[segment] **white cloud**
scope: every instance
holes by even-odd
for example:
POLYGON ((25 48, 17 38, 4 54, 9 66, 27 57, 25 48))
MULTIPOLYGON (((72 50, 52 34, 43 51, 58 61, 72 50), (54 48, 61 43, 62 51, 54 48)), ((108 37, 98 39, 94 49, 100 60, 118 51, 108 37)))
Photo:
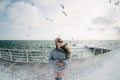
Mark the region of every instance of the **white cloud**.
POLYGON ((119 14, 116 13, 115 18, 112 13, 109 9, 112 6, 108 6, 108 1, 103 0, 97 1, 99 0, 91 0, 93 1, 87 0, 74 0, 64 1, 50 0, 52 1, 46 0, 33 0, 33 1, 34 5, 34 6, 30 3, 32 0, 31 1, 25 2, 19 2, 11 3, 11 5, 5 10, 8 15, 8 17, 6 17, 6 20, 10 22, 6 23, 2 23, 3 26, 7 26, 7 24, 10 28, 10 31, 13 32, 8 35, 15 39, 17 37, 10 35, 14 33, 19 36, 19 39, 52 39, 59 35, 65 39, 71 39, 73 36, 75 40, 76 39, 86 39, 90 40, 106 39, 118 39, 117 36, 116 32, 112 27, 117 25, 118 27, 119 25, 119 21, 117 17, 120 17, 119 14), (63 4, 65 8, 63 10, 60 5, 61 4, 63 4), (67 16, 66 16, 61 12, 64 11, 67 13, 67 16), (49 20, 47 20, 44 18, 49 18, 54 21, 52 22, 49 20), (92 24, 91 22, 93 19, 93 23, 100 24, 98 25, 92 24))
POLYGON ((30 26, 28 25, 33 26, 35 26, 33 27, 39 26, 40 22, 41 24, 42 16, 42 12, 41 14, 40 9, 39 11, 37 7, 30 6, 29 4, 22 2, 16 2, 18 3, 14 3, 11 7, 8 8, 9 18, 10 21, 12 25, 15 25, 15 27, 19 26, 23 27, 21 26, 25 27, 23 26, 30 26))
POLYGON ((34 0, 34 2, 37 2, 42 4, 43 5, 47 6, 53 4, 54 4, 58 1, 56 0, 34 0))
MULTIPOLYGON (((110 25, 114 25, 119 22, 119 20, 120 14, 119 16, 120 12, 118 9, 113 10, 115 9, 109 9, 103 14, 105 15, 94 17, 96 18, 93 18, 92 22, 93 24, 106 25, 104 26, 110 25)), ((111 8, 112 8, 112 7, 111 6, 111 8)))
MULTIPOLYGON (((102 32, 104 35, 105 36, 109 39, 111 38, 112 39, 120 39, 119 32, 119 30, 117 30, 119 27, 116 28, 116 26, 120 26, 120 19, 119 21, 120 15, 119 16, 120 12, 120 10, 119 12, 120 7, 113 8, 115 7, 111 6, 108 8, 108 9, 102 16, 98 16, 93 19, 91 20, 93 21, 91 21, 94 26, 95 24, 95 28, 100 31, 101 30, 102 31, 103 29, 103 32, 102 32)), ((103 39, 105 39, 104 37, 103 39)))
POLYGON ((94 24, 105 25, 109 25, 113 23, 113 20, 108 18, 101 17, 97 17, 93 19, 92 22, 94 24))
POLYGON ((10 0, 1 0, 0 3, 0 11, 5 9, 5 8, 10 2, 10 0))

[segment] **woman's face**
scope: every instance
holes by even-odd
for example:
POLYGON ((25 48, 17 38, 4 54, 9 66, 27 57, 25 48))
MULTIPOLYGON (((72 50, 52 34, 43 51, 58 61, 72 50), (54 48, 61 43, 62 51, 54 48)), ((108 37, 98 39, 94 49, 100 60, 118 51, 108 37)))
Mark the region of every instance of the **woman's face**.
POLYGON ((57 45, 60 49, 61 46, 63 46, 63 41, 59 41, 58 40, 57 45))

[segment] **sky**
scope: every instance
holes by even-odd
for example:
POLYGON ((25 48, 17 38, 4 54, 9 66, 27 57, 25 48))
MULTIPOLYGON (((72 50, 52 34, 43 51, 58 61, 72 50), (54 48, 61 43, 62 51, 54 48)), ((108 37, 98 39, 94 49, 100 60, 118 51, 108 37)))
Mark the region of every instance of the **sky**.
POLYGON ((0 40, 52 40, 56 38, 57 37, 61 37, 62 39, 69 40, 119 40, 120 38, 120 7, 119 2, 116 6, 115 4, 120 0, 0 0, 0 40))

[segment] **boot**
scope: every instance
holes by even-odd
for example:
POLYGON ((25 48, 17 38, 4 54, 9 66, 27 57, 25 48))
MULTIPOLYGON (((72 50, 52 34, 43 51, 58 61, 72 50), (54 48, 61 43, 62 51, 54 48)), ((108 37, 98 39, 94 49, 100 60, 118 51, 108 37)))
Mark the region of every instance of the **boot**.
POLYGON ((58 77, 55 77, 55 80, 58 80, 58 77))
POLYGON ((62 78, 58 78, 58 80, 62 80, 62 78))

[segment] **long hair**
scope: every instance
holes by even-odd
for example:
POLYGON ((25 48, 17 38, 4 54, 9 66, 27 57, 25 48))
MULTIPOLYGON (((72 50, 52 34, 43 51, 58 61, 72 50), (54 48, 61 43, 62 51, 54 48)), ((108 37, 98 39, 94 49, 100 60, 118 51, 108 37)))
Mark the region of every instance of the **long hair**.
POLYGON ((67 56, 70 56, 71 54, 70 48, 68 47, 67 46, 68 43, 66 43, 61 47, 65 52, 66 54, 67 52, 67 56))

